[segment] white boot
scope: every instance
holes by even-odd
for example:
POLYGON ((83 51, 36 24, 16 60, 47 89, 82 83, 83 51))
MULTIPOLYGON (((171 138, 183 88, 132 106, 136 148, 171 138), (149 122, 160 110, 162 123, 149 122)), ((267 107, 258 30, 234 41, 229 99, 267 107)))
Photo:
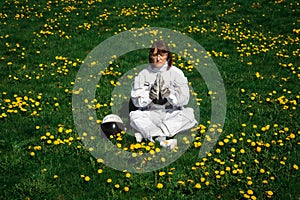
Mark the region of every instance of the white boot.
POLYGON ((177 146, 177 139, 168 139, 170 140, 161 141, 160 144, 162 147, 172 149, 170 150, 174 150, 177 146))
POLYGON ((175 150, 176 146, 177 148, 177 139, 171 139, 169 140, 168 149, 169 147, 172 151, 175 150))
POLYGON ((135 136, 136 142, 140 143, 141 142, 143 138, 141 134, 142 133, 135 133, 135 136))

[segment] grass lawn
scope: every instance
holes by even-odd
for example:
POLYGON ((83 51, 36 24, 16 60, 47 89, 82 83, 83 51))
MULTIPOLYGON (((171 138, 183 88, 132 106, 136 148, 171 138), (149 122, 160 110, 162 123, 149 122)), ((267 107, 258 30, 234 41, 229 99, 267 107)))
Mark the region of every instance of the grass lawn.
MULTIPOLYGON (((300 200, 300 122, 299 104, 300 100, 300 2, 289 0, 256 1, 228 0, 202 0, 122 1, 94 0, 85 1, 67 0, 46 1, 10 0, 2 0, 0 4, 0 157, 1 180, 0 199, 171 199, 283 199, 300 200), (72 98, 76 93, 76 77, 87 56, 99 44, 126 31, 142 30, 151 27, 158 27, 177 31, 192 39, 203 47, 218 69, 223 81, 226 94, 226 116, 224 126, 218 130, 220 136, 209 153, 202 157, 198 157, 199 151, 204 144, 211 126, 211 112, 212 100, 219 96, 209 89, 204 79, 197 70, 196 63, 174 52, 174 65, 182 69, 189 81, 191 88, 191 103, 200 111, 199 124, 192 132, 194 137, 191 141, 181 136, 182 142, 188 145, 184 153, 169 164, 167 158, 160 159, 162 165, 168 163, 159 169, 145 173, 134 173, 111 168, 103 159, 94 156, 81 139, 82 135, 75 126, 72 105, 72 98)), ((114 109, 129 106, 118 103, 118 99, 129 100, 123 87, 128 89, 139 66, 148 63, 148 51, 146 47, 114 58, 107 68, 101 72, 101 77, 96 86, 95 98, 85 100, 94 110, 97 119, 93 119, 97 124, 114 109)), ((137 143, 129 132, 110 139, 118 149, 131 154, 129 161, 142 154, 152 155, 144 162, 152 164, 162 153, 159 145, 147 142, 137 143)), ((112 46, 107 46, 103 52, 118 51, 112 46)), ((172 41, 175 46, 183 41, 172 41)), ((128 120, 127 116, 122 116, 127 125, 128 120)))

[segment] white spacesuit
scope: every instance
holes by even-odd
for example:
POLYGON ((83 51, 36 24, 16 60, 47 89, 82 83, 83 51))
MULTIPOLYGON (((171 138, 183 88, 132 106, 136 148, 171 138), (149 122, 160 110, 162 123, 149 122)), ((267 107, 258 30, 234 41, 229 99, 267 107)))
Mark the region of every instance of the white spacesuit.
MULTIPOLYGON (((194 116, 194 110, 191 108, 186 108, 183 106, 187 105, 190 97, 188 83, 187 79, 182 71, 178 68, 174 66, 168 67, 167 61, 161 68, 154 68, 149 65, 149 67, 141 71, 135 78, 132 90, 131 91, 131 97, 133 104, 139 109, 130 112, 130 124, 134 129, 138 131, 141 137, 154 142, 154 138, 159 138, 159 141, 165 141, 165 138, 172 137, 179 132, 189 129, 196 125, 197 123, 194 116), (157 77, 162 81, 163 87, 168 89, 168 95, 163 102, 158 103, 149 97, 150 90, 158 79, 157 77)), ((158 88, 158 90, 162 90, 164 88, 158 88)))

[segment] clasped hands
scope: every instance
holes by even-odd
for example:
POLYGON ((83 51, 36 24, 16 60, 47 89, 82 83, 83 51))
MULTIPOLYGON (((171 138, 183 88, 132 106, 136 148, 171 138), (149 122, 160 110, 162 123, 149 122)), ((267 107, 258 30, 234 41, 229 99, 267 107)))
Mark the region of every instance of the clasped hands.
POLYGON ((164 81, 160 73, 158 73, 155 81, 153 85, 150 90, 149 97, 155 103, 162 104, 166 103, 166 98, 170 95, 170 91, 168 87, 164 85, 164 81))

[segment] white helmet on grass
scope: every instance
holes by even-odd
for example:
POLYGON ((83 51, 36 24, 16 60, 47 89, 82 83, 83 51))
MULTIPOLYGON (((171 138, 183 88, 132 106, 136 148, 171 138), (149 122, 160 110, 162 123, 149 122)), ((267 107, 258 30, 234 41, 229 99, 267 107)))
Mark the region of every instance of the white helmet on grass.
POLYGON ((104 134, 109 138, 111 135, 116 136, 118 133, 125 132, 126 129, 125 128, 122 120, 118 115, 114 114, 110 114, 106 116, 105 116, 101 124, 101 128, 104 134))

